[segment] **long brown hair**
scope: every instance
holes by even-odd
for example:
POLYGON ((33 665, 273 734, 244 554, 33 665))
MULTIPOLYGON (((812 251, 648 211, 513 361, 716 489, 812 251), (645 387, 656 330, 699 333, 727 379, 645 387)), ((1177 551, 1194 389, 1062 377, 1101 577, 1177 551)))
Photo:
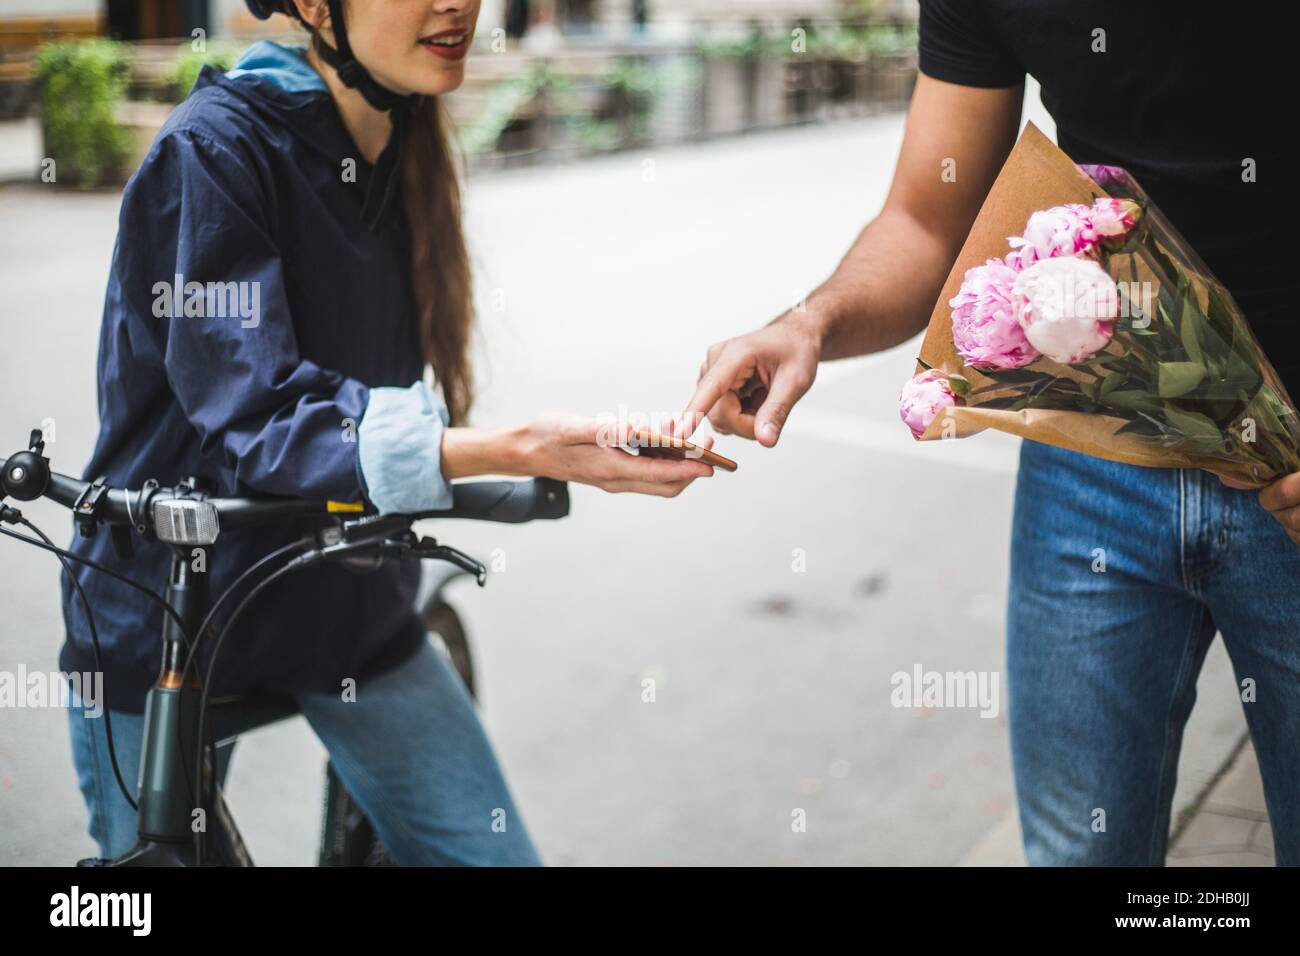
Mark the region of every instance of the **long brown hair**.
POLYGON ((402 170, 402 195, 410 236, 410 277, 417 309, 422 355, 433 368, 449 410, 452 425, 463 424, 473 400, 473 376, 468 353, 474 317, 470 266, 462 225, 460 183, 445 110, 438 96, 423 96, 409 121, 402 170))

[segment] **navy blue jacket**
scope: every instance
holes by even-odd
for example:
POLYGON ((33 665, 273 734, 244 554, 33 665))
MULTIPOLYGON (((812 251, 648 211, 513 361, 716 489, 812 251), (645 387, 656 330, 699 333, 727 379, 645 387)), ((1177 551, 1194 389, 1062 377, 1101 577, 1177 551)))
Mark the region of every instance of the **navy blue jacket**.
MULTIPOLYGON (((290 72, 237 70, 228 75, 206 67, 188 99, 174 111, 125 191, 102 321, 98 367, 100 434, 84 477, 106 476, 110 486, 137 488, 150 477, 167 486, 190 474, 210 480, 217 495, 262 494, 354 501, 368 498, 355 435, 374 386, 411 386, 423 374, 402 216, 375 233, 360 225, 361 210, 371 168, 358 153, 327 91, 290 72), (204 316, 184 315, 186 297, 167 294, 178 282, 234 283, 259 310, 235 312, 236 299, 208 298, 204 316), (343 174, 348 159, 356 161, 355 183, 343 174)), ((420 567, 407 563, 366 574, 327 564, 284 577, 252 605, 226 640, 211 682, 214 694, 250 689, 339 691, 341 681, 399 663, 425 638, 413 605, 420 567)), ((161 611, 121 583, 78 565, 77 574, 92 602, 105 658, 105 689, 112 708, 140 713, 161 661, 161 611)), ((258 558, 304 532, 301 523, 224 533, 207 558, 213 596, 258 558)), ((105 528, 92 538, 74 536, 73 549, 161 592, 169 576, 170 548, 136 539, 134 560, 117 559, 105 528)), ((89 629, 65 573, 62 589, 67 638, 59 659, 64 671, 94 669, 89 629)))

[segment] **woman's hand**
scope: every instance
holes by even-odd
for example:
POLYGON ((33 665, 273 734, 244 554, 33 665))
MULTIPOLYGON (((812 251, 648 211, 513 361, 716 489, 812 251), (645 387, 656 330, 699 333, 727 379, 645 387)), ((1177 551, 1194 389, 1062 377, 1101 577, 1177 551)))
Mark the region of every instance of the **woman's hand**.
MULTIPOLYGON (((631 425, 608 419, 591 419, 565 415, 546 415, 518 428, 502 429, 449 428, 444 432, 442 451, 443 472, 449 479, 482 474, 502 474, 545 477, 591 485, 611 493, 628 492, 674 498, 698 477, 712 477, 713 467, 700 460, 663 460, 647 454, 631 455, 617 447, 631 438, 631 425)), ((712 439, 699 443, 703 447, 711 447, 712 439)))

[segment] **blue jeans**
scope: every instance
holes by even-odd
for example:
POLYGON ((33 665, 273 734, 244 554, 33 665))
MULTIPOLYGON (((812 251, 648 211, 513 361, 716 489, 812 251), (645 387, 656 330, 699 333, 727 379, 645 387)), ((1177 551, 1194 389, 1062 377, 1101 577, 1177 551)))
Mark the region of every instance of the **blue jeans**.
POLYGON ((1164 865, 1182 731, 1193 706, 1197 676, 1217 629, 1230 657, 1261 770, 1278 865, 1300 865, 1300 552, 1250 491, 1228 489, 1215 476, 1195 470, 1153 469, 1117 464, 1028 441, 1022 445, 1013 530, 1008 618, 1008 682, 1012 755, 1026 854, 1032 865, 1164 865))
MULTIPOLYGON (((355 701, 345 702, 339 693, 296 695, 300 710, 325 747, 342 782, 374 826, 383 844, 398 865, 540 865, 540 860, 514 803, 468 692, 444 655, 427 641, 413 657, 388 671, 357 681, 355 701)), ((73 756, 80 787, 90 812, 89 832, 105 857, 120 855, 136 842, 136 815, 117 787, 109 758, 103 720, 83 717, 81 710, 69 708, 73 756)), ((138 780, 144 715, 111 712, 114 745, 123 779, 134 793, 138 780)), ((225 751, 218 756, 219 776, 224 779, 230 755, 225 751)))

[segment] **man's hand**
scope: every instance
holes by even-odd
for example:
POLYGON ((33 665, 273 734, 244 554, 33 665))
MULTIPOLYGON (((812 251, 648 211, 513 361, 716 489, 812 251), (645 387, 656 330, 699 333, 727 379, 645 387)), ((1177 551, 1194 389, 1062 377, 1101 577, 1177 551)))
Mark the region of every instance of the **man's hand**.
MULTIPOLYGON (((1294 543, 1300 546, 1300 472, 1285 476, 1260 490, 1259 499, 1261 506, 1273 516, 1282 526, 1285 532, 1294 543)), ((1252 486, 1220 476, 1220 480, 1223 484, 1236 489, 1249 490, 1252 486)))
POLYGON ((716 431, 757 440, 766 447, 774 447, 795 403, 806 393, 814 381, 821 352, 820 338, 812 322, 802 322, 798 313, 789 313, 757 331, 712 345, 700 370, 697 388, 681 418, 681 434, 689 438, 706 415, 716 431))
POLYGON ((680 434, 688 438, 706 414, 716 430, 756 439, 766 447, 774 446, 793 407, 813 383, 819 361, 877 352, 899 344, 926 327, 935 300, 989 188, 1016 138, 1023 94, 1022 85, 991 90, 948 83, 918 75, 894 180, 882 211, 863 230, 830 278, 810 294, 805 305, 759 330, 712 346, 701 370, 698 387, 682 418, 680 434))
POLYGON ((1262 489, 1259 495, 1260 504, 1282 525, 1289 538, 1300 546, 1300 472, 1283 477, 1262 489))

